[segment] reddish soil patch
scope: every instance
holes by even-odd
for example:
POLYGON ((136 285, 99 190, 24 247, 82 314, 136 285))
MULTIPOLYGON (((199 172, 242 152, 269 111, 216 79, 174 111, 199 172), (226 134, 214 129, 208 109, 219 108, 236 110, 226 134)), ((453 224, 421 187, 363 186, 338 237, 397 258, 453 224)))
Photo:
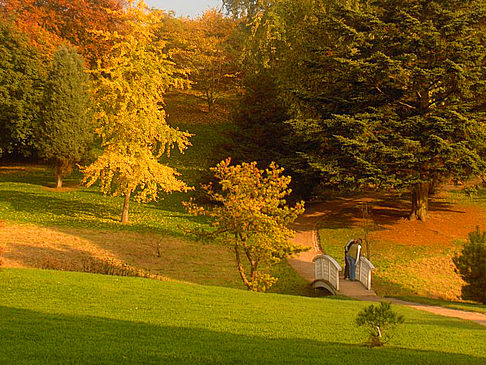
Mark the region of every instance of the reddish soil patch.
POLYGON ((486 229, 486 209, 475 206, 458 205, 449 203, 444 197, 439 196, 431 199, 428 219, 424 222, 416 220, 412 221, 407 218, 411 204, 408 200, 387 194, 376 194, 363 197, 344 198, 321 203, 312 208, 325 213, 326 227, 333 226, 338 228, 363 226, 365 222, 361 208, 365 203, 370 206, 370 218, 374 225, 374 231, 370 237, 376 240, 411 245, 449 245, 455 240, 463 240, 467 238, 469 232, 475 231, 476 225, 486 229))
MULTIPOLYGON (((372 260, 376 265, 374 288, 381 295, 415 295, 457 300, 461 293, 462 280, 454 270, 454 266, 451 259, 460 246, 455 242, 467 239, 469 233, 475 230, 476 226, 486 230, 486 207, 449 203, 444 196, 435 196, 430 203, 429 217, 426 222, 407 220, 411 205, 407 197, 388 194, 370 194, 366 195, 334 199, 329 201, 312 204, 294 226, 297 232, 294 242, 312 247, 311 231, 319 227, 325 228, 330 235, 326 237, 327 241, 322 242, 325 251, 337 252, 336 247, 344 247, 345 241, 353 236, 363 236, 363 226, 370 227, 369 237, 372 243, 372 260), (367 219, 363 218, 363 208, 366 204, 372 212, 367 219), (342 229, 349 230, 349 237, 342 233, 342 229), (337 237, 331 236, 335 230, 337 237), (335 242, 338 236, 341 242, 335 242)), ((312 280, 313 274, 312 254, 317 254, 314 249, 308 256, 302 255, 291 261, 292 266, 305 278, 312 280)))
POLYGON ((405 218, 400 219, 392 223, 382 222, 383 213, 376 216, 376 223, 383 229, 373 234, 373 238, 378 240, 405 244, 410 245, 443 245, 450 244, 455 240, 461 240, 467 238, 469 232, 474 231, 476 226, 486 224, 486 211, 477 207, 467 206, 452 206, 449 208, 439 208, 433 203, 426 222, 416 221, 411 221, 405 218))

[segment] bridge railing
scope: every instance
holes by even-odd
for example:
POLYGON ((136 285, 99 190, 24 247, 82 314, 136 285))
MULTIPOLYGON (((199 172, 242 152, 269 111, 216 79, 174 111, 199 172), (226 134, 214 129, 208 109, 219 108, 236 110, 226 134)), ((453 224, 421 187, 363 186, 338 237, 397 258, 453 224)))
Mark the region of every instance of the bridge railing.
POLYGON ((360 256, 357 267, 356 268, 356 278, 369 290, 371 290, 372 280, 372 272, 375 268, 373 264, 366 258, 364 256, 360 256))
POLYGON ((339 274, 342 269, 335 259, 328 255, 318 255, 313 259, 314 263, 315 281, 323 281, 329 283, 332 288, 336 291, 339 291, 339 274))

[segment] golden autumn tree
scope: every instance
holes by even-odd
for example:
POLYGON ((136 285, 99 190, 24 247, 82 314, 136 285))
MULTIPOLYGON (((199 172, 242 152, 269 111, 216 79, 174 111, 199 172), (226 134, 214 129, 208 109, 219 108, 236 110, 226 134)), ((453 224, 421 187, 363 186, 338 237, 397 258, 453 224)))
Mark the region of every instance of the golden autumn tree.
POLYGON ((235 55, 232 53, 230 37, 236 23, 233 19, 225 17, 215 9, 205 11, 199 19, 192 21, 194 53, 191 58, 192 72, 191 78, 194 82, 194 88, 202 93, 207 104, 209 112, 211 112, 215 103, 222 92, 231 88, 238 72, 236 65, 235 55))
POLYGON ((270 267, 289 256, 306 250, 306 248, 293 244, 290 240, 294 235, 294 231, 288 227, 304 210, 304 202, 299 202, 293 207, 288 206, 285 199, 291 192, 289 185, 291 181, 291 177, 282 175, 283 169, 278 167, 273 163, 265 170, 258 169, 256 162, 231 165, 228 159, 221 162, 215 167, 211 169, 219 185, 217 189, 209 185, 203 187, 210 199, 217 204, 209 208, 205 208, 197 205, 192 201, 184 204, 188 211, 195 215, 205 215, 210 217, 215 230, 209 233, 205 232, 196 232, 204 236, 219 236, 229 245, 233 247, 238 271, 245 286, 252 291, 266 291, 278 280, 269 273, 270 267))
POLYGON ((162 191, 166 193, 187 190, 187 185, 176 177, 180 174, 172 168, 159 162, 160 157, 165 153, 169 155, 172 148, 178 148, 181 152, 188 147, 190 134, 171 127, 167 124, 163 107, 163 96, 169 87, 182 87, 184 81, 175 77, 176 68, 162 52, 164 44, 154 41, 153 30, 159 15, 148 10, 143 1, 128 6, 120 15, 127 20, 127 31, 122 35, 116 32, 100 32, 101 37, 114 40, 114 45, 107 60, 93 72, 98 84, 95 89, 96 117, 99 124, 98 133, 102 141, 103 152, 94 163, 83 169, 85 183, 90 186, 99 180, 103 193, 118 196, 125 196, 121 222, 127 223, 130 198, 133 196, 137 201, 146 202, 157 199, 158 193, 162 191))
POLYGON ((238 43, 232 36, 237 23, 234 19, 226 17, 215 9, 204 12, 202 16, 196 19, 175 18, 171 13, 164 13, 157 32, 159 38, 166 40, 171 58, 184 68, 192 84, 193 88, 207 104, 209 113, 224 92, 235 88, 239 69, 237 65, 238 51, 238 43))

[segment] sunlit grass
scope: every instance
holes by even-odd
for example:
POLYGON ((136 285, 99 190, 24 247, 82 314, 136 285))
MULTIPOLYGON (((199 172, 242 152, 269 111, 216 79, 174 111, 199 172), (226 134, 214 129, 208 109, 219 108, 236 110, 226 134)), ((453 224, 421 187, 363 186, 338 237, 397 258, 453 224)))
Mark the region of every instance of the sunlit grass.
POLYGON ((484 328, 475 323, 437 316, 398 306, 393 308, 405 316, 405 323, 398 328, 392 341, 385 347, 372 349, 362 346, 367 335, 353 323, 356 313, 368 303, 354 301, 254 293, 238 290, 135 278, 122 278, 89 274, 9 269, 0 271, 0 362, 16 364, 29 363, 236 363, 244 364, 281 363, 314 363, 318 364, 371 363, 410 364, 415 363, 460 364, 477 364, 485 361, 486 347, 484 328))
POLYGON ((464 301, 464 302, 453 301, 449 301, 438 299, 429 298, 414 296, 409 297, 407 296, 397 296, 398 299, 431 305, 436 306, 440 306, 448 308, 468 311, 482 313, 486 313, 486 305, 479 304, 477 303, 464 301))

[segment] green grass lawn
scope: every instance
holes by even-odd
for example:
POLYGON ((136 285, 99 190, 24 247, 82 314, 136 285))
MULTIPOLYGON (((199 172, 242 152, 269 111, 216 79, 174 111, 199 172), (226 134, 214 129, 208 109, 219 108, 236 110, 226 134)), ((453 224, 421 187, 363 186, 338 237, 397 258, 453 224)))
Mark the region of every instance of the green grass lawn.
MULTIPOLYGON (((55 187, 54 172, 41 166, 22 166, 4 167, 0 166, 0 219, 21 223, 32 223, 45 226, 122 230, 167 234, 173 236, 181 236, 185 229, 194 228, 207 223, 204 218, 195 218, 185 213, 181 202, 189 199, 192 193, 176 193, 165 195, 161 194, 159 201, 148 204, 139 204, 132 202, 130 206, 130 225, 119 224, 123 202, 123 198, 103 196, 96 185, 89 189, 79 186, 83 175, 76 171, 64 181, 67 187, 78 187, 74 190, 59 192, 45 187, 55 187)), ((182 174, 180 178, 190 186, 197 188, 209 175, 209 169, 222 159, 227 157, 223 146, 229 142, 228 135, 233 126, 228 120, 227 112, 221 106, 215 113, 207 113, 202 110, 203 100, 190 93, 178 93, 169 95, 166 99, 170 125, 193 134, 191 141, 192 145, 183 154, 173 150, 170 157, 163 157, 162 162, 174 167, 182 174)))
POLYGON ((396 310, 405 316, 406 321, 397 331, 390 344, 382 348, 370 349, 361 345, 367 336, 353 324, 357 312, 367 304, 356 301, 254 293, 238 290, 135 278, 124 278, 89 274, 15 269, 0 270, 0 363, 16 364, 31 363, 252 363, 314 363, 343 364, 347 363, 438 364, 477 364, 486 362, 485 328, 471 322, 447 318, 396 306, 396 310))
MULTIPOLYGON (((426 292, 431 284, 427 279, 427 272, 423 271, 421 275, 411 276, 406 269, 417 260, 426 259, 432 261, 436 259, 440 262, 462 246, 462 242, 456 242, 453 247, 431 247, 399 245, 395 243, 375 242, 371 249, 371 260, 377 269, 373 276, 373 287, 379 295, 396 298, 419 303, 442 306, 454 309, 486 313, 486 306, 476 303, 451 301, 435 298, 428 298, 422 295, 417 295, 417 292, 426 292)), ((344 269, 344 255, 342 242, 346 242, 351 237, 362 237, 364 232, 359 228, 341 228, 327 227, 324 222, 319 231, 321 241, 326 253, 334 257, 344 269)), ((449 282, 450 278, 442 278, 445 286, 449 282)), ((424 266, 423 270, 428 270, 424 266)))
MULTIPOLYGON (((0 175, 0 220, 22 223, 30 223, 45 226, 115 230, 122 230, 166 234, 174 236, 182 236, 184 228, 192 228, 206 223, 204 219, 192 217, 184 211, 180 201, 185 199, 181 194, 173 194, 158 202, 147 204, 139 204, 132 202, 130 208, 130 224, 123 224, 119 222, 123 203, 122 198, 105 196, 96 187, 88 188, 79 187, 73 190, 60 192, 45 188, 53 181, 49 169, 39 168, 32 171, 18 172, 14 169, 4 169, 0 175)), ((66 181, 66 186, 79 185, 80 179, 75 177, 66 181)))
MULTIPOLYGON (((53 171, 43 166, 0 166, 0 220, 16 224, 33 224, 80 237, 103 249, 105 239, 116 239, 110 233, 141 233, 138 239, 150 241, 164 240, 167 236, 190 240, 185 231, 200 227, 208 228, 208 221, 203 217, 194 217, 186 213, 181 202, 189 199, 194 192, 163 195, 159 201, 146 204, 130 203, 130 224, 119 223, 123 202, 122 198, 104 196, 97 186, 87 188, 80 186, 82 175, 77 171, 63 180, 67 189, 61 192, 54 190, 55 179, 53 171), (105 231, 106 236, 97 234, 105 231)), ((209 168, 227 156, 224 146, 230 143, 229 134, 233 127, 229 120, 228 107, 228 97, 222 99, 213 113, 206 113, 203 101, 191 92, 169 94, 166 99, 169 124, 194 135, 191 139, 192 146, 182 154, 174 150, 169 158, 164 157, 163 161, 181 172, 181 178, 189 185, 196 188, 210 176, 209 168)), ((170 246, 170 251, 163 252, 159 266, 152 265, 154 273, 172 278, 198 283, 243 288, 230 253, 219 259, 226 261, 215 264, 217 257, 208 261, 195 244, 182 243, 170 246)), ((285 261, 272 270, 281 280, 272 288, 273 292, 302 295, 314 295, 307 282, 298 276, 285 261)), ((122 247, 117 247, 117 253, 110 248, 115 256, 135 267, 140 259, 130 259, 130 254, 122 251, 122 247)), ((147 254, 153 256, 152 249, 147 254)), ((216 248, 212 251, 222 251, 216 248)))
MULTIPOLYGON (((134 232, 142 234, 138 239, 148 241, 140 243, 148 246, 152 240, 163 240, 167 236, 190 240, 194 237, 185 234, 185 230, 200 227, 208 228, 208 222, 205 218, 191 216, 184 211, 180 201, 189 198, 180 194, 175 194, 161 201, 149 204, 131 203, 131 224, 120 224, 119 219, 119 210, 122 204, 122 199, 102 195, 96 188, 82 188, 61 192, 46 188, 53 180, 49 169, 39 166, 20 166, 2 169, 0 175, 0 220, 17 224, 32 224, 45 227, 90 241, 94 245, 104 248, 104 241, 111 238, 110 232, 119 234, 134 232), (96 232, 105 232, 104 236, 96 232)), ((181 242, 180 245, 171 245, 169 251, 163 252, 158 265, 151 263, 151 272, 172 278, 203 284, 219 285, 236 288, 244 288, 237 273, 232 252, 220 257, 223 262, 213 257, 206 259, 203 253, 202 243, 187 243, 181 242)), ((273 273, 281 280, 270 290, 274 292, 298 295, 314 295, 313 289, 284 261, 273 269, 273 273)), ((114 251, 113 247, 109 249, 115 256, 131 265, 138 266, 143 258, 134 259, 120 246, 114 251)), ((80 176, 75 175, 66 181, 67 186, 78 185, 80 176)), ((154 250, 149 249, 147 253, 147 261, 153 262, 154 250)), ((135 240, 129 236, 115 236, 127 240, 135 240)), ((221 242, 214 242, 208 246, 221 245, 221 242)), ((40 252, 47 252, 48 248, 39 248, 40 252)), ((214 252, 221 250, 215 247, 214 252)))

